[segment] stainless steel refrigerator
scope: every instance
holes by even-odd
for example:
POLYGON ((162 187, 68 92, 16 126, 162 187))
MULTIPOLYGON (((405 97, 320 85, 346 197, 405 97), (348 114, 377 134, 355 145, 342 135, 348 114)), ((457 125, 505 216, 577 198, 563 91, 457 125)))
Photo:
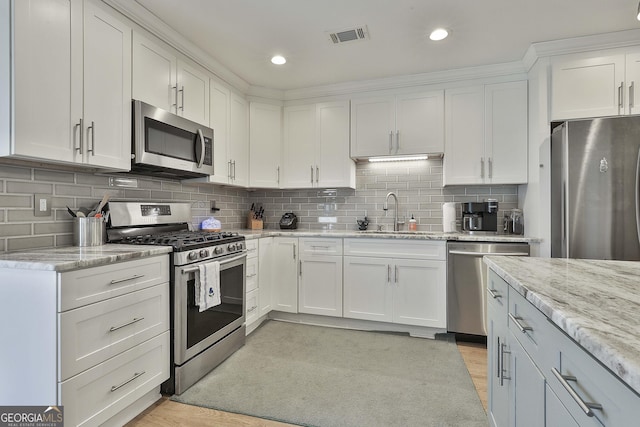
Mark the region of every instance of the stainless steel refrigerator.
POLYGON ((639 191, 640 169, 640 116, 618 117, 568 121, 557 125, 551 132, 551 256, 586 259, 640 260, 640 218, 639 191))

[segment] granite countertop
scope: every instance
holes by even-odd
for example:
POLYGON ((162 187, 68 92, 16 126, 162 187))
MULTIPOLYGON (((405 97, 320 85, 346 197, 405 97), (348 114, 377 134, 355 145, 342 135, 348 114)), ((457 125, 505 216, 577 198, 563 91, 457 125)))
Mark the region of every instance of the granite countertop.
POLYGON ((5 268, 35 270, 48 270, 60 272, 103 265, 150 256, 165 254, 172 252, 172 248, 168 246, 144 246, 113 244, 106 244, 101 246, 79 247, 75 246, 39 249, 35 250, 0 253, 0 268, 5 268))
POLYGON ((640 289, 638 285, 640 276, 640 262, 517 257, 489 257, 484 258, 486 264, 551 320, 556 325, 632 388, 640 395, 640 289))
POLYGON ((457 232, 450 233, 438 232, 414 231, 376 231, 370 230, 364 231, 332 230, 272 230, 268 229, 260 230, 236 229, 238 230, 224 230, 236 232, 243 235, 248 239, 276 236, 295 237, 323 237, 346 238, 371 238, 394 239, 423 240, 457 241, 508 242, 516 242, 539 243, 542 239, 526 236, 498 234, 494 233, 472 234, 457 232))

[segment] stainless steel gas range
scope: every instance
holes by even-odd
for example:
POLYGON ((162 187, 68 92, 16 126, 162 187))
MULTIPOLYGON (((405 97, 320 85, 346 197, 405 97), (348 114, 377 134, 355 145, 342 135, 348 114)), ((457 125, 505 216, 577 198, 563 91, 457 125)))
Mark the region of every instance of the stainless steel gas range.
POLYGON ((139 202, 115 202, 111 201, 108 208, 107 241, 112 243, 172 246, 170 294, 170 309, 172 349, 171 354, 171 376, 162 386, 162 392, 169 394, 180 394, 204 376, 244 344, 245 340, 245 302, 246 252, 244 236, 228 232, 191 231, 191 207, 189 203, 139 202), (209 263, 219 263, 220 303, 203 311, 199 311, 195 289, 197 276, 200 272, 200 266, 209 263))

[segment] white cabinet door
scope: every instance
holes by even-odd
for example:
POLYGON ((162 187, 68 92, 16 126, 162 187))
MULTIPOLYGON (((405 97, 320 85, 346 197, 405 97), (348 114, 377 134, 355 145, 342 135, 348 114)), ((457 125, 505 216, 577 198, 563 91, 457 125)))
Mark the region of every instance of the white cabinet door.
POLYGON ((223 184, 229 183, 228 147, 229 141, 229 136, 230 116, 229 112, 231 95, 229 89, 210 79, 210 108, 209 125, 214 131, 213 154, 214 168, 214 172, 209 178, 209 182, 223 184))
POLYGON ((397 323, 438 328, 446 328, 446 263, 442 261, 435 261, 394 259, 393 276, 393 322, 397 323))
POLYGON ((444 149, 444 90, 424 93, 398 95, 396 103, 396 127, 395 142, 393 154, 404 155, 431 153, 442 153, 444 149))
POLYGON ((193 64, 178 60, 177 65, 177 81, 178 91, 177 108, 178 114, 188 119, 207 126, 209 125, 209 76, 205 70, 193 64))
POLYGON ((285 312, 298 313, 298 238, 290 238, 278 237, 274 239, 273 248, 273 260, 272 264, 273 272, 272 293, 273 297, 272 304, 272 309, 285 312))
POLYGON ((84 4, 84 122, 86 130, 84 136, 87 140, 85 158, 87 164, 129 171, 131 163, 130 155, 131 151, 131 29, 87 0, 84 4))
POLYGON ((446 126, 445 139, 445 153, 443 163, 443 185, 450 185, 483 183, 487 164, 484 153, 484 85, 445 90, 445 122, 446 126))
POLYGON ((511 353, 510 358, 509 386, 510 392, 510 426, 536 426, 545 427, 545 379, 534 363, 514 336, 512 332, 509 332, 508 340, 511 353))
POLYGON ((349 318, 389 322, 393 321, 393 306, 391 280, 392 260, 385 258, 344 256, 343 260, 344 266, 344 317, 349 318))
POLYGON ((259 283, 258 287, 259 293, 259 317, 268 314, 272 309, 274 275, 273 260, 275 256, 274 253, 274 237, 268 237, 259 239, 258 253, 258 261, 259 271, 258 275, 259 279, 259 283))
POLYGON ((393 145, 395 129, 395 97, 387 97, 356 99, 351 100, 351 157, 356 158, 360 157, 381 156, 393 154, 393 145))
MULTIPOLYGON (((70 0, 21 0, 14 3, 14 46, 15 128, 15 146, 11 145, 9 136, 0 148, 1 153, 68 162, 74 162, 81 132, 75 125, 79 123, 82 117, 82 52, 81 48, 82 30, 82 1, 70 0)), ((3 85, 10 83, 3 81, 3 85)))
POLYGON ((579 427, 579 425, 559 399, 550 387, 546 384, 545 389, 545 426, 579 427))
POLYGON ((251 102, 250 107, 250 128, 249 132, 250 142, 250 167, 249 178, 251 187, 266 188, 279 188, 282 140, 282 107, 275 105, 251 102))
POLYGON ((311 188, 314 184, 316 132, 316 107, 314 103, 309 105, 289 106, 284 108, 283 166, 283 179, 282 188, 311 188))
POLYGON ((338 317, 342 317, 343 309, 342 256, 335 256, 313 255, 300 261, 300 272, 299 293, 298 312, 305 313, 338 317))
POLYGON ((523 81, 485 85, 485 182, 496 184, 518 184, 527 182, 528 154, 528 125, 527 82, 523 81))
POLYGON ((338 102, 321 103, 316 105, 316 124, 317 134, 315 155, 316 167, 316 185, 321 188, 330 187, 348 187, 355 188, 355 162, 349 157, 349 134, 350 130, 349 109, 349 101, 336 101, 338 102))
POLYGON ((552 120, 606 116, 611 116, 625 113, 623 94, 625 75, 625 57, 622 53, 613 55, 592 57, 578 57, 572 56, 566 59, 560 59, 552 64, 551 71, 551 116, 552 120))
POLYGON ((640 114, 640 52, 638 53, 630 53, 626 55, 626 71, 625 75, 627 88, 625 101, 625 105, 628 114, 640 114))
POLYGON ((249 110, 247 101, 232 91, 230 103, 230 126, 228 150, 229 157, 227 165, 230 177, 229 183, 239 186, 247 187, 249 183, 249 110))
POLYGON ((487 321, 488 331, 487 342, 487 380, 488 396, 487 413, 490 427, 504 427, 508 426, 509 406, 509 390, 508 386, 502 378, 503 374, 502 369, 504 368, 502 364, 505 358, 502 353, 506 344, 507 328, 506 317, 506 313, 496 310, 490 300, 487 305, 487 321))
POLYGON ((132 75, 132 91, 133 99, 139 100, 167 111, 176 113, 176 81, 177 57, 167 49, 134 31, 133 38, 132 75))

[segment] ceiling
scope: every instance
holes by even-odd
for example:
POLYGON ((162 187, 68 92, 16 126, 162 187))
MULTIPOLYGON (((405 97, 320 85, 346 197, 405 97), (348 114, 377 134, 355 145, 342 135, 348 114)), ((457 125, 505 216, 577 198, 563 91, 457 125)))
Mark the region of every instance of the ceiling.
POLYGON ((252 86, 283 90, 297 89, 330 84, 416 74, 476 66, 519 61, 532 43, 610 32, 640 28, 636 15, 639 0, 179 0, 134 0, 252 86), (327 32, 367 25, 370 40, 333 45, 327 32), (428 34, 435 27, 446 27, 451 35, 442 42, 429 41, 428 34), (275 54, 284 55, 288 61, 283 67, 270 64, 270 58, 275 54))

